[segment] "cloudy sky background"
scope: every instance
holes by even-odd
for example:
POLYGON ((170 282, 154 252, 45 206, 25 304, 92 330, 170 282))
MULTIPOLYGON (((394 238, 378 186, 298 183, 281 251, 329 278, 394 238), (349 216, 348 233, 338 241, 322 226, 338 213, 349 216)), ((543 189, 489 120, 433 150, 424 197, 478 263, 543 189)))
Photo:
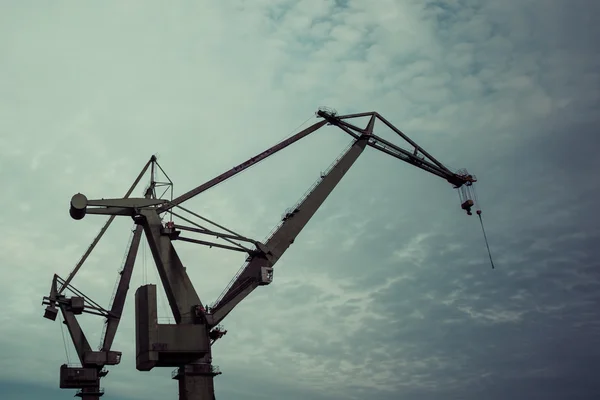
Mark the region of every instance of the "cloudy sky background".
MULTIPOLYGON (((71 398, 75 391, 58 390, 58 367, 67 360, 59 323, 42 319, 41 297, 47 294, 53 272, 66 277, 105 220, 94 215, 75 222, 68 215, 68 199, 78 191, 92 198, 121 197, 151 154, 157 153, 179 195, 316 121, 314 111, 325 104, 343 113, 376 110, 452 169, 466 167, 480 179, 477 188, 497 268, 491 270, 478 221, 460 211, 457 195, 445 181, 368 148, 276 267, 274 284, 257 290, 224 321, 229 333, 214 348, 214 361, 225 373, 215 379, 218 399, 515 399, 599 399, 597 370, 600 359, 598 216, 594 201, 600 192, 596 136, 600 95, 600 56, 594 45, 600 29, 593 26, 600 7, 594 0, 417 1, 236 0, 225 2, 30 2, 0 2, 0 178, 3 183, 0 253, 4 307, 0 315, 0 396, 3 400, 71 398)), ((342 131, 328 127, 226 183, 186 203, 189 208, 244 234, 261 240, 351 140, 342 131)), ((107 400, 176 398, 177 388, 167 368, 144 373, 134 370, 133 294, 138 286, 158 280, 148 249, 139 254, 125 314, 113 348, 124 352, 123 361, 103 381, 107 400)), ((101 304, 108 304, 127 243, 131 220, 119 218, 73 283, 101 304)), ((244 255, 179 242, 177 246, 203 302, 214 301, 243 262, 244 255)), ((81 318, 91 345, 99 344, 102 319, 81 318)), ((164 295, 158 312, 167 317, 164 295)), ((389 131, 378 129, 380 136, 395 139, 389 131)), ((69 361, 75 361, 74 348, 68 346, 69 361)))

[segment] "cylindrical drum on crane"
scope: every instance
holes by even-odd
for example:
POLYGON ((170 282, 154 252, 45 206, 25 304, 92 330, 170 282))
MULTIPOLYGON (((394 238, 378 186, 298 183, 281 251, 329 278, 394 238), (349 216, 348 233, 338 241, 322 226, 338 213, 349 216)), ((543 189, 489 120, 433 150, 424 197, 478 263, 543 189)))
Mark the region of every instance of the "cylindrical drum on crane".
POLYGON ((78 220, 82 219, 86 214, 86 210, 88 201, 85 195, 78 193, 73 196, 70 203, 70 215, 73 219, 78 220))

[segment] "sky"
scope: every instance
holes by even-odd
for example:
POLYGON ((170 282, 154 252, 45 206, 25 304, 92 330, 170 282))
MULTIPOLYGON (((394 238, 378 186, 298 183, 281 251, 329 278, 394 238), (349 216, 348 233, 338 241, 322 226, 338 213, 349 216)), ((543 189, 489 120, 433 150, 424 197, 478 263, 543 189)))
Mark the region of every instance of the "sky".
MULTIPOLYGON (((215 379, 217 399, 404 399, 577 400, 600 398, 600 332, 597 198, 600 192, 597 127, 600 98, 600 54, 594 46, 600 30, 595 24, 600 4, 591 0, 377 0, 131 1, 124 2, 0 1, 0 178, 3 183, 0 250, 1 290, 5 297, 0 326, 0 395, 3 400, 72 398, 74 391, 58 389, 59 365, 77 360, 73 346, 62 338, 60 322, 43 319, 42 297, 47 295, 54 272, 66 278, 106 219, 95 215, 74 222, 67 211, 71 195, 80 192, 91 198, 122 197, 152 153, 173 181, 175 194, 181 194, 271 146, 317 120, 314 113, 321 106, 333 107, 341 114, 376 110, 449 168, 466 168, 478 177, 476 187, 496 268, 492 271, 477 216, 466 216, 450 183, 372 149, 367 149, 277 264, 273 284, 257 289, 223 321, 228 334, 213 346, 214 363, 224 372, 215 379)), ((352 140, 340 130, 329 126, 223 184, 185 203, 186 207, 246 236, 261 240, 352 140)), ((177 398, 177 387, 169 368, 135 371, 133 294, 138 286, 157 282, 156 270, 144 241, 137 260, 126 308, 113 348, 123 352, 123 359, 102 382, 108 400, 177 398)), ((120 216, 72 283, 100 304, 108 306, 133 223, 120 216)), ((214 301, 245 260, 243 254, 185 243, 175 245, 203 302, 214 301)), ((99 343, 103 319, 85 315, 81 323, 92 346, 99 343)), ((404 147, 398 136, 376 124, 375 133, 404 147)), ((159 297, 159 316, 168 318, 165 295, 159 297)))

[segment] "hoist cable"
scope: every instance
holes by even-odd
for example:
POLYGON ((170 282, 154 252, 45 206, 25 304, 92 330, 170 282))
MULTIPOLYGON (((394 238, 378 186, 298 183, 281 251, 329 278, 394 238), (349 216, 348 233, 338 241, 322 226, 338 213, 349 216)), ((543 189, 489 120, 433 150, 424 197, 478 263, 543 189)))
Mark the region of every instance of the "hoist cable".
POLYGON ((67 360, 67 363, 70 364, 70 360, 68 348, 66 341, 64 331, 64 327, 62 322, 61 325, 61 333, 63 341, 63 343, 67 360))
POLYGON ((146 249, 147 239, 144 243, 142 253, 142 261, 143 267, 142 265, 143 275, 143 280, 145 285, 149 284, 148 283, 147 264, 147 247, 146 249))
POLYGON ((488 252, 492 268, 493 269, 495 268, 494 265, 492 258, 491 252, 489 246, 488 240, 486 234, 482 220, 482 218, 481 213, 478 213, 478 215, 482 229, 482 230, 484 237, 484 238, 488 252))

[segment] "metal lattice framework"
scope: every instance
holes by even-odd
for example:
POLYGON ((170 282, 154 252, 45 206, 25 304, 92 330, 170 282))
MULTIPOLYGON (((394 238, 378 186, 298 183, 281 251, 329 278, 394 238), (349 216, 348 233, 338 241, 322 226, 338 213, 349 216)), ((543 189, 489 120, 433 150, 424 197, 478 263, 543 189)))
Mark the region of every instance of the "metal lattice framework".
POLYGON ((173 199, 172 183, 153 155, 122 198, 92 200, 81 194, 75 194, 71 200, 70 216, 78 221, 88 215, 109 215, 108 220, 66 280, 54 275, 49 296, 44 297, 45 317, 54 321, 60 310, 76 349, 81 365, 76 367, 65 365, 61 366, 60 388, 80 388, 77 395, 87 400, 98 399, 103 393, 99 381, 107 372, 104 366, 119 364, 122 354, 111 349, 121 317, 142 235, 146 237, 176 324, 159 324, 156 317, 156 285, 144 285, 136 291, 136 365, 138 370, 146 371, 156 367, 168 366, 177 368, 172 374, 179 382, 180 400, 214 399, 213 377, 221 373, 212 363, 211 346, 226 333, 220 324, 233 309, 258 286, 270 284, 273 278, 273 267, 361 154, 366 147, 371 147, 446 180, 456 188, 469 187, 461 192, 461 205, 469 214, 474 200, 467 197, 476 179, 465 170, 452 172, 379 114, 370 112, 339 116, 335 110, 321 108, 316 113, 320 121, 218 176, 173 199), (356 139, 294 206, 288 209, 280 222, 263 242, 243 236, 184 207, 184 202, 236 175, 316 131, 326 125, 335 126, 356 139), (119 280, 112 297, 110 307, 106 310, 74 287, 71 282, 117 216, 131 217, 135 224, 119 280), (175 240, 246 253, 246 261, 216 301, 209 307, 202 303, 173 245, 175 240), (107 318, 99 351, 92 350, 75 316, 84 312, 107 318), (409 150, 382 138, 373 132, 377 122, 394 131, 409 150), (149 169, 151 178, 143 197, 134 199, 130 196, 149 169), (368 116, 369 121, 364 129, 353 124, 351 120, 368 116), (183 235, 217 237, 221 242, 183 235), (161 171, 165 178, 163 182, 155 180, 157 171, 161 171), (162 194, 156 195, 159 188, 165 188, 162 194), (170 191, 170 199, 162 199, 170 191))

